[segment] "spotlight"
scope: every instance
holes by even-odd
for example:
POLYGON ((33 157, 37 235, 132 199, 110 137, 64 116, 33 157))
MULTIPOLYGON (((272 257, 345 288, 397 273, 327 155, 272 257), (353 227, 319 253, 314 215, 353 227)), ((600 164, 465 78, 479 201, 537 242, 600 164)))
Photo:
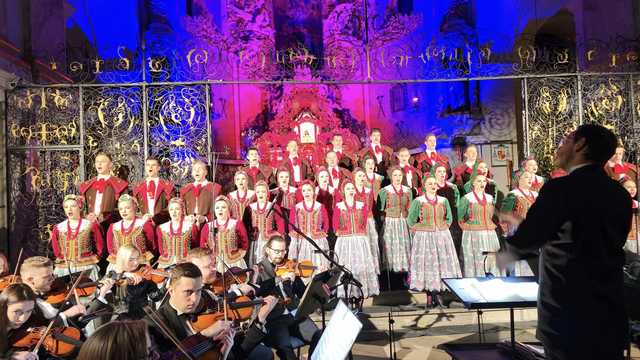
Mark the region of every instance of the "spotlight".
POLYGON ((413 97, 412 98, 412 102, 415 104, 419 102, 419 97, 415 96, 413 97))

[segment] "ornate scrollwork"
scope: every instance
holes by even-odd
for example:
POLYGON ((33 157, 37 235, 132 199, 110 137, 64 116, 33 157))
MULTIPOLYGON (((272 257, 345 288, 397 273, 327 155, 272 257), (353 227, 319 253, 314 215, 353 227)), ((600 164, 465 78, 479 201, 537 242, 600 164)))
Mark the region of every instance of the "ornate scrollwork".
POLYGON ((528 80, 528 117, 527 130, 529 154, 537 158, 542 172, 547 173, 552 170, 555 150, 563 137, 578 126, 578 103, 576 78, 563 77, 555 78, 537 78, 528 80))
POLYGON ((209 91, 207 87, 200 85, 195 86, 153 86, 147 88, 149 103, 148 122, 150 139, 149 140, 150 153, 162 159, 163 167, 168 169, 171 180, 178 184, 188 182, 190 174, 190 162, 195 159, 207 159, 209 144, 208 127, 206 115, 205 91, 209 91))

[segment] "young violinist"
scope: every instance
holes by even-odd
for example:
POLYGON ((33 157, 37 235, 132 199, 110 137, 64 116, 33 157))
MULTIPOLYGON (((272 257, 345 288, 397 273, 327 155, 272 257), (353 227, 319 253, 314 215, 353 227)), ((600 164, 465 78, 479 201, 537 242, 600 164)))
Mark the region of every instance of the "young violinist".
POLYGON ((148 157, 145 162, 145 170, 146 178, 133 186, 133 195, 140 206, 140 211, 144 220, 151 220, 153 225, 162 224, 169 220, 169 215, 167 207, 169 200, 174 196, 175 185, 171 182, 160 178, 159 175, 161 168, 160 160, 155 157, 148 157))
POLYGON ((66 220, 54 226, 51 237, 51 244, 55 258, 55 265, 54 276, 59 277, 64 276, 74 272, 87 271, 87 276, 95 281, 98 277, 98 263, 103 250, 103 238, 99 226, 94 222, 82 218, 82 210, 84 207, 84 200, 81 196, 71 195, 66 195, 63 201, 63 205, 64 211, 67 216, 66 220))
POLYGON ((298 306, 306 287, 303 281, 293 271, 285 270, 279 277, 276 273, 279 267, 286 264, 287 247, 285 239, 281 236, 275 235, 268 239, 265 248, 265 256, 257 267, 256 278, 257 296, 274 295, 289 301, 277 304, 266 320, 266 336, 263 343, 275 349, 279 358, 290 360, 297 359, 291 345, 291 338, 295 337, 311 345, 308 355, 310 359, 317 342, 320 338, 321 332, 312 320, 307 317, 298 320, 294 319, 292 313, 298 306))
POLYGON ((159 359, 160 357, 150 339, 147 324, 141 320, 130 320, 126 321, 112 321, 98 328, 83 344, 78 355, 77 360, 114 360, 112 359, 125 360, 159 359))
POLYGON ((264 322, 276 303, 275 299, 265 299, 265 304, 261 306, 256 319, 245 332, 243 339, 235 338, 235 331, 232 326, 232 322, 221 319, 202 329, 196 330, 193 320, 197 320, 198 315, 218 310, 218 304, 210 304, 202 297, 203 283, 202 273, 197 266, 191 263, 180 263, 173 269, 168 290, 169 295, 167 299, 152 316, 146 315, 145 320, 149 327, 151 337, 161 353, 166 353, 177 348, 161 329, 163 327, 170 331, 174 339, 183 343, 186 351, 190 351, 192 347, 216 349, 223 353, 230 346, 229 359, 246 359, 264 338, 264 322), (214 309, 210 309, 210 305, 215 305, 214 309))
MULTIPOLYGON (((197 248, 192 251, 189 256, 189 262, 197 266, 201 272, 203 285, 202 296, 205 304, 209 304, 211 307, 222 306, 225 295, 228 303, 232 303, 235 298, 242 296, 252 296, 256 293, 254 287, 246 283, 237 283, 231 278, 226 278, 224 282, 231 282, 231 285, 221 291, 216 291, 216 286, 222 286, 222 275, 216 271, 216 259, 211 250, 207 248, 197 248)), ((258 327, 264 329, 264 325, 269 314, 278 301, 276 297, 269 295, 264 298, 265 305, 261 306, 257 313, 257 317, 254 321, 258 327)), ((259 343, 249 354, 248 359, 262 360, 263 359, 273 359, 273 354, 271 349, 259 343)), ((244 298, 239 301, 245 301, 248 299, 244 298)))
POLYGON ((66 326, 73 325, 77 327, 81 327, 87 324, 77 322, 75 318, 88 312, 98 311, 107 305, 98 299, 103 298, 107 290, 101 288, 97 298, 85 305, 74 302, 74 296, 71 296, 69 301, 63 302, 64 298, 66 294, 67 284, 62 283, 62 278, 55 279, 53 275, 53 262, 48 258, 39 256, 36 256, 25 259, 20 268, 20 276, 23 283, 31 288, 37 297, 36 302, 37 308, 46 319, 51 319, 56 318, 56 322, 66 326))
POLYGON ((36 300, 36 304, 46 319, 53 319, 57 315, 65 326, 69 325, 68 319, 81 315, 83 315, 87 312, 87 308, 81 304, 76 304, 69 307, 65 310, 61 312, 55 306, 62 308, 69 306, 68 302, 64 304, 60 303, 53 305, 45 300, 52 294, 52 290, 57 290, 62 280, 53 278, 53 264, 50 259, 42 256, 33 256, 29 258, 26 258, 20 267, 20 277, 23 283, 31 288, 38 298, 36 300))
POLYGON ((145 314, 143 308, 146 305, 161 300, 164 294, 153 281, 146 279, 141 271, 141 255, 139 250, 131 245, 123 245, 118 250, 113 269, 106 274, 105 280, 109 279, 113 280, 103 287, 114 286, 109 301, 115 305, 115 311, 118 315, 118 318, 131 319, 141 319, 145 314))
POLYGON ((191 250, 199 246, 199 231, 197 225, 191 221, 191 217, 185 217, 184 206, 183 200, 179 198, 172 198, 168 204, 168 208, 170 219, 156 228, 156 236, 157 246, 159 254, 158 263, 158 268, 167 268, 185 260, 191 250))
POLYGON ((205 224, 202 229, 200 236, 200 247, 207 247, 213 250, 216 255, 221 259, 218 263, 218 271, 224 271, 225 267, 222 261, 229 267, 236 266, 242 268, 246 268, 246 263, 244 259, 249 244, 247 232, 242 222, 238 220, 231 218, 230 209, 230 200, 225 196, 218 196, 214 202, 215 219, 205 224))
MULTIPOLYGON (((217 260, 211 249, 207 248, 196 248, 191 251, 187 260, 198 267, 202 274, 202 279, 204 286, 204 292, 213 299, 217 299, 220 294, 215 294, 213 287, 217 280, 220 280, 221 276, 216 267, 217 260)), ((254 288, 248 284, 244 283, 235 283, 230 285, 228 290, 229 296, 248 296, 255 293, 254 288)))
POLYGON ((34 360, 39 358, 38 355, 26 349, 21 349, 13 346, 14 343, 25 335, 30 327, 46 325, 46 320, 36 321, 35 316, 31 317, 35 310, 36 295, 30 287, 21 283, 14 283, 5 288, 0 295, 0 358, 4 359, 19 360, 34 360))
POLYGON ((140 261, 144 264, 149 264, 149 262, 154 256, 152 252, 155 247, 155 236, 152 222, 136 217, 137 205, 135 198, 129 195, 125 194, 118 201, 118 210, 122 219, 110 225, 107 235, 107 249, 109 255, 107 259, 110 264, 107 269, 108 273, 113 266, 117 252, 122 245, 133 245, 139 250, 143 257, 140 261))

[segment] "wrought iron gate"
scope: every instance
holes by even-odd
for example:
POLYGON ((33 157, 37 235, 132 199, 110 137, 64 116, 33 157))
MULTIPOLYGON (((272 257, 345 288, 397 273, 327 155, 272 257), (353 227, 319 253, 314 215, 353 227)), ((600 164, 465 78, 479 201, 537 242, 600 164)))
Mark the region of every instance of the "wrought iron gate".
MULTIPOLYGON (((196 158, 211 160, 213 152, 210 94, 215 93, 215 83, 204 81, 177 83, 148 83, 101 85, 94 84, 26 87, 7 92, 7 127, 9 234, 12 245, 19 244, 25 249, 26 255, 47 254, 50 248, 48 243, 53 225, 63 220, 61 203, 65 194, 77 192, 77 185, 85 179, 94 176, 93 159, 99 150, 105 150, 114 156, 116 174, 132 183, 144 178, 143 160, 150 154, 160 157, 167 172, 163 175, 180 185, 189 177, 189 162, 196 158)), ((521 80, 522 98, 522 154, 536 156, 544 172, 550 170, 555 148, 565 133, 584 123, 599 123, 616 131, 633 157, 637 160, 640 130, 640 74, 625 73, 607 74, 568 73, 559 75, 512 76, 507 78, 521 80)), ((11 246, 11 253, 15 256, 16 246, 11 246)))

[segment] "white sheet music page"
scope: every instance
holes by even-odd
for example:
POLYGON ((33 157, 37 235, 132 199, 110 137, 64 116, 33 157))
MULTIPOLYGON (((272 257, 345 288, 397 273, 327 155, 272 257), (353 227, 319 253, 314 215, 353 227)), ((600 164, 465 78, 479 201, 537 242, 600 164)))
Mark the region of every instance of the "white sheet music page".
POLYGON ((482 297, 486 302, 517 301, 526 301, 530 299, 536 299, 538 290, 538 284, 531 282, 504 282, 500 277, 486 281, 477 281, 471 285, 482 297))
POLYGON ((328 360, 345 359, 363 325, 340 299, 325 330, 312 355, 311 360, 328 360))

